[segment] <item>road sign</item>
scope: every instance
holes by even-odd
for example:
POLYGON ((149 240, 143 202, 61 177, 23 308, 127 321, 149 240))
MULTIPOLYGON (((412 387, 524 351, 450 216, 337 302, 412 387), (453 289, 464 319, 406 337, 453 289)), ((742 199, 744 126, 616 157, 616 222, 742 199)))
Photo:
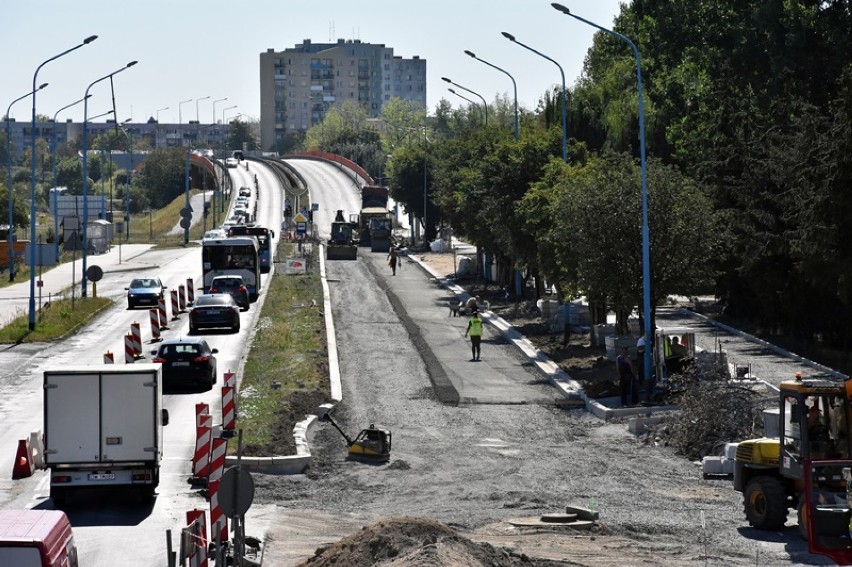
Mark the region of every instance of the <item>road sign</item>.
POLYGON ((218 493, 218 501, 223 514, 232 519, 238 516, 242 516, 250 507, 253 501, 255 489, 253 479, 249 471, 243 468, 231 467, 225 471, 220 481, 218 493))
POLYGON ((93 282, 97 282, 101 280, 103 276, 103 271, 98 265, 92 265, 87 268, 86 272, 86 276, 88 280, 93 282))
POLYGON ((179 224, 181 228, 186 229, 190 228, 191 224, 191 220, 188 218, 182 218, 179 224))
POLYGON ((294 222, 299 223, 306 223, 308 220, 307 216, 302 212, 298 212, 293 218, 294 222))
POLYGON ((182 218, 188 219, 192 218, 192 211, 193 211, 191 207, 185 207, 180 210, 180 214, 182 218))

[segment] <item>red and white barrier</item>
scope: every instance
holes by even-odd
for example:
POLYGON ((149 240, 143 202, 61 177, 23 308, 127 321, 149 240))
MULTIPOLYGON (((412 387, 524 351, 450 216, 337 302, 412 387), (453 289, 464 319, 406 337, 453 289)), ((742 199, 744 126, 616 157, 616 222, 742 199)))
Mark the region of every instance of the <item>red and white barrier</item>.
POLYGON ((160 325, 160 314, 158 308, 151 308, 149 312, 150 316, 151 331, 152 337, 150 342, 158 342, 161 340, 160 325))
POLYGON ((190 306, 194 304, 194 284, 192 278, 187 278, 186 283, 187 298, 187 302, 190 306))
POLYGON ((227 450, 227 439, 217 438, 212 439, 212 446, 209 470, 208 482, 221 479, 224 472, 225 461, 227 450))
POLYGON ((224 373, 223 377, 224 381, 224 386, 236 388, 236 382, 235 373, 229 371, 224 373))
POLYGON ((168 324, 168 316, 165 296, 159 299, 158 304, 159 319, 160 319, 159 325, 161 330, 165 330, 169 329, 168 324))
POLYGON ((125 363, 135 363, 136 359, 135 354, 135 350, 134 339, 133 335, 127 334, 124 338, 125 363))
POLYGON ((134 357, 138 358, 142 358, 142 349, 141 328, 140 324, 136 322, 130 323, 130 334, 133 338, 134 357))
POLYGON ((222 512, 218 500, 218 494, 220 479, 213 480, 211 479, 209 484, 210 506, 210 539, 215 541, 218 532, 220 546, 228 541, 228 530, 227 519, 222 512))
POLYGON ((235 395, 235 387, 222 387, 222 427, 223 431, 234 431, 235 427, 236 410, 235 395))
POLYGON ((178 287, 179 311, 182 313, 186 312, 186 293, 185 286, 181 283, 178 287))
POLYGON ((179 318, 180 309, 180 305, 178 295, 178 290, 173 289, 171 292, 171 301, 172 319, 173 321, 179 318))
POLYGON ((106 351, 103 356, 103 363, 106 364, 113 364, 114 362, 114 356, 112 352, 108 351, 106 351))
POLYGON ((194 525, 199 527, 196 529, 191 529, 192 537, 190 544, 189 557, 189 561, 188 565, 191 567, 208 567, 207 548, 206 513, 202 510, 194 509, 186 512, 186 519, 187 523, 190 528, 194 525))
POLYGON ((209 415, 209 405, 206 403, 200 402, 195 404, 196 424, 197 427, 202 425, 201 420, 201 416, 205 415, 209 415))
POLYGON ((196 427, 197 433, 195 451, 193 459, 193 476, 197 478, 206 478, 209 474, 210 451, 212 435, 212 428, 209 426, 200 426, 196 427))

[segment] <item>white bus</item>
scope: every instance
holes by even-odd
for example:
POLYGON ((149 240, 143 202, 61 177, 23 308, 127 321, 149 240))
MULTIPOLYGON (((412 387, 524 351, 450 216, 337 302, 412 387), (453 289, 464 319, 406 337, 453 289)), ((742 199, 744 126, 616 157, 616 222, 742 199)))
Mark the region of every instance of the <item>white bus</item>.
POLYGON ((203 289, 207 293, 214 277, 221 275, 237 275, 242 276, 244 282, 249 291, 252 300, 256 300, 261 290, 259 252, 258 239, 252 236, 237 236, 233 237, 214 239, 206 239, 202 241, 202 255, 203 289))

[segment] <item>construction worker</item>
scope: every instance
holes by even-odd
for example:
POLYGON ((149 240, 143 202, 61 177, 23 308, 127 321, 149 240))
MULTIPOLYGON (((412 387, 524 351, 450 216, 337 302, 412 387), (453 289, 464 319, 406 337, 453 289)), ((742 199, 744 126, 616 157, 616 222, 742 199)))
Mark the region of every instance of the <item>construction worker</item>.
POLYGON ((470 334, 471 341, 472 357, 471 361, 480 361, 480 348, 483 331, 483 323, 479 315, 478 309, 474 308, 465 333, 465 338, 470 334))

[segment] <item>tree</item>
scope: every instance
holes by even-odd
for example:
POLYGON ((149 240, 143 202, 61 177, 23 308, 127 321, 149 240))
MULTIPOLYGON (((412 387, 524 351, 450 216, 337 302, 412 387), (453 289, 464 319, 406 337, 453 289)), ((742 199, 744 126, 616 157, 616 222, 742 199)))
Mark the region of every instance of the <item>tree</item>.
POLYGON ((248 151, 255 151, 259 149, 259 144, 250 123, 237 119, 230 122, 229 127, 228 148, 241 149, 245 148, 248 151))
POLYGON ((184 192, 186 180, 185 176, 186 152, 183 148, 155 149, 149 154, 136 178, 135 186, 142 190, 153 208, 162 208, 184 192))

